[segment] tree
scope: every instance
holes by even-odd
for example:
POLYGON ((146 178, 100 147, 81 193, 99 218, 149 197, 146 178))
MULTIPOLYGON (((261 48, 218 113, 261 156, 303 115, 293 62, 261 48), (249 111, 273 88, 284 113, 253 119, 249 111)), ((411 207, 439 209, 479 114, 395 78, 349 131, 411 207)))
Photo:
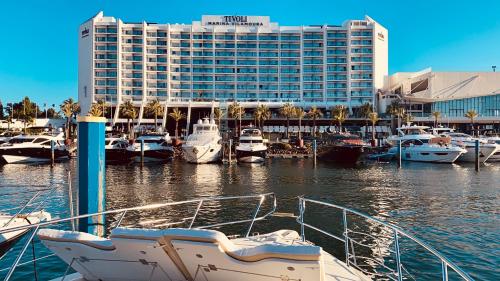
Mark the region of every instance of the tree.
POLYGON ((348 110, 346 106, 342 105, 337 105, 332 108, 332 119, 338 123, 339 125, 339 131, 342 132, 342 126, 343 122, 347 119, 348 115, 348 110))
POLYGON ((221 121, 223 117, 223 111, 219 108, 214 108, 214 112, 213 117, 216 121, 218 125, 220 131, 220 129, 221 121))
POLYGON ((465 116, 465 117, 470 119, 471 126, 473 134, 474 136, 474 122, 475 118, 479 115, 478 114, 475 110, 469 110, 469 112, 468 110, 464 116, 465 116))
POLYGON ((441 114, 439 111, 435 111, 431 113, 431 116, 435 117, 434 118, 434 127, 437 127, 438 119, 440 118, 441 114))
POLYGON ((4 108, 2 103, 0 100, 0 120, 3 120, 4 118, 4 108))
POLYGON ((26 134, 27 129, 27 125, 32 123, 36 114, 36 105, 30 101, 29 97, 26 97, 21 101, 22 105, 22 113, 20 113, 20 119, 24 120, 23 121, 24 127, 24 133, 26 134))
POLYGON ((148 112, 154 115, 155 132, 156 130, 157 132, 157 120, 158 116, 163 114, 163 107, 158 100, 152 100, 147 104, 147 106, 146 108, 148 112))
MULTIPOLYGON (((400 120, 403 116, 405 111, 403 106, 398 102, 400 101, 393 101, 388 107, 387 105, 386 112, 388 114, 392 116, 390 117, 398 117, 398 127, 401 127, 400 120)), ((393 119, 391 119, 391 124, 393 124, 393 119)))
POLYGON ((280 109, 279 111, 281 116, 282 116, 287 119, 286 120, 287 124, 286 129, 286 134, 287 140, 289 137, 289 122, 290 118, 294 116, 295 112, 295 107, 290 103, 285 103, 280 109))
POLYGON ((101 112, 101 115, 97 116, 98 117, 102 115, 102 117, 106 117, 105 116, 107 112, 107 105, 104 99, 100 99, 97 101, 97 105, 98 105, 101 112))
POLYGON ((121 115, 127 119, 127 131, 129 134, 132 139, 133 137, 133 130, 131 130, 131 120, 135 119, 138 115, 136 110, 134 106, 130 100, 128 100, 120 106, 120 111, 121 115))
POLYGON ((407 124, 411 123, 414 119, 413 115, 412 115, 409 113, 404 113, 402 117, 403 121, 407 124))
POLYGON ((65 100, 60 106, 61 111, 66 118, 66 130, 65 135, 66 133, 66 138, 72 138, 73 135, 71 131, 71 118, 75 117, 80 111, 80 107, 77 102, 74 102, 73 98, 68 98, 70 99, 65 100))
POLYGON ((264 121, 269 120, 271 117, 271 112, 269 108, 265 105, 261 104, 256 109, 254 113, 255 118, 258 124, 255 124, 262 130, 264 125, 264 121))
POLYGON ((245 110, 241 105, 236 102, 233 103, 228 106, 228 112, 230 117, 234 119, 235 135, 237 136, 238 134, 238 130, 237 121, 239 118, 239 126, 241 129, 241 119, 244 114, 245 110))
POLYGON ((315 106, 312 106, 310 110, 307 113, 307 117, 313 120, 313 136, 316 136, 316 120, 321 117, 323 116, 323 115, 322 111, 315 106))
POLYGON ((171 117, 176 122, 175 131, 175 138, 178 138, 178 125, 179 121, 186 118, 186 115, 179 110, 178 108, 174 108, 172 112, 170 114, 169 112, 169 117, 171 117))
POLYGON ((301 137, 301 134, 302 120, 305 116, 306 114, 302 107, 295 107, 294 116, 294 117, 298 118, 298 128, 299 126, 298 138, 300 141, 301 137))
POLYGON ((367 130, 368 125, 369 115, 373 112, 373 108, 371 104, 367 102, 366 101, 359 109, 361 119, 362 117, 365 121, 365 134, 367 133, 368 129, 367 130))
POLYGON ((88 113, 89 116, 97 117, 101 117, 103 115, 102 106, 97 103, 92 103, 91 107, 88 113))
POLYGON ((371 112, 368 117, 371 122, 372 140, 373 143, 375 140, 375 126, 376 124, 379 120, 378 114, 375 112, 371 112))

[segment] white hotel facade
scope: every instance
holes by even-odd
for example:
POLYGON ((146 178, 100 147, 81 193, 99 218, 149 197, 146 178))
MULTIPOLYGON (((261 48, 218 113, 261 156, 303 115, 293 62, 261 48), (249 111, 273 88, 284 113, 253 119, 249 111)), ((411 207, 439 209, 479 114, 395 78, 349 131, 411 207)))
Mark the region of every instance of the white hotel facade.
MULTIPOLYGON (((329 110, 333 105, 344 104, 352 110, 367 102, 376 104, 377 92, 384 87, 384 80, 388 74, 388 30, 369 17, 362 20, 349 20, 340 25, 281 26, 266 16, 202 16, 201 20, 186 24, 126 23, 113 17, 105 17, 101 11, 79 27, 79 80, 78 93, 83 115, 86 114, 93 102, 104 100, 115 109, 112 117, 115 122, 119 119, 119 105, 130 99, 139 110, 139 122, 143 122, 144 109, 149 100, 157 99, 166 107, 195 108, 225 107, 236 100, 246 108, 253 108, 260 104, 265 104, 271 108, 277 108, 288 102, 307 108, 315 106, 329 110)), ((166 114, 162 120, 165 125, 166 114)))

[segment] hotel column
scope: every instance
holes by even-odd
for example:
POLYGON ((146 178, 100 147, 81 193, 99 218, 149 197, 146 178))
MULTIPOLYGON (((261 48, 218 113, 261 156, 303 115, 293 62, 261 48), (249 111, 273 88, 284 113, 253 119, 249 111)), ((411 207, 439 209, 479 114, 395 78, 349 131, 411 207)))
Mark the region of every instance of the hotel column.
MULTIPOLYGON (((78 214, 80 215, 105 211, 105 138, 105 128, 106 118, 102 117, 79 116, 77 119, 78 125, 78 176, 79 180, 78 195, 78 214)), ((79 220, 79 231, 90 233, 95 235, 102 236, 105 229, 104 225, 105 219, 103 214, 102 216, 91 217, 79 220)))

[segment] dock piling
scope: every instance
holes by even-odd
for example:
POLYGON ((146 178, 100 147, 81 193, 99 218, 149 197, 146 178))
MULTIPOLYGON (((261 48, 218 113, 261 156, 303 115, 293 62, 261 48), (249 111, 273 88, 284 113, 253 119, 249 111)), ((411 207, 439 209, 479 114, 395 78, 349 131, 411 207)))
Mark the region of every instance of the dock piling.
POLYGON ((232 158, 232 141, 233 141, 231 137, 229 140, 229 149, 228 160, 229 164, 231 164, 232 158))
POLYGON ((402 141, 400 140, 398 140, 398 168, 401 168, 402 166, 402 141))
POLYGON ((317 142, 315 138, 313 141, 313 165, 316 166, 317 162, 317 142))
POLYGON ((141 151, 141 165, 145 164, 144 163, 144 139, 141 139, 140 147, 141 151))
POLYGON ((53 140, 50 141, 51 147, 51 165, 54 165, 55 159, 55 141, 53 140))
POLYGON ((475 141, 475 171, 479 172, 480 166, 480 148, 479 141, 477 138, 475 141))
MULTIPOLYGON (((106 118, 102 117, 79 116, 77 119, 78 125, 78 176, 79 180, 78 195, 78 200, 77 202, 79 215, 101 212, 105 210, 105 136, 105 126, 106 118)), ((100 236, 104 235, 105 225, 104 227, 105 217, 102 215, 96 217, 86 218, 79 220, 78 225, 79 231, 85 232, 100 236)))

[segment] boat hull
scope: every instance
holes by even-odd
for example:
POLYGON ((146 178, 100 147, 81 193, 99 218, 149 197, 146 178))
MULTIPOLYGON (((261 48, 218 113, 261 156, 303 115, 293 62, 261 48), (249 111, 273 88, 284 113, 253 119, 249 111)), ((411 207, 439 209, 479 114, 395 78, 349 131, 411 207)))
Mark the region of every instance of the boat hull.
POLYGON ((128 154, 126 149, 106 149, 105 152, 105 156, 106 162, 128 162, 132 159, 130 159, 130 155, 128 154))
MULTIPOLYGON (((424 162, 445 163, 454 163, 464 152, 464 150, 450 150, 452 149, 446 150, 423 150, 416 148, 410 148, 402 147, 401 160, 406 161, 424 162)), ((394 148, 389 151, 394 154, 397 159, 398 156, 397 148, 394 148)))
POLYGON ((355 165, 359 160, 364 151, 363 146, 351 145, 328 145, 330 146, 323 147, 318 154, 318 159, 329 162, 351 165, 355 165))
MULTIPOLYGON (((163 162, 170 161, 173 157, 173 150, 168 150, 164 149, 166 150, 148 150, 144 151, 144 162, 163 162)), ((131 159, 136 162, 141 162, 141 151, 127 151, 127 156, 131 159)))
POLYGON ((253 151, 239 150, 237 148, 236 153, 236 157, 238 162, 243 163, 261 163, 265 161, 267 150, 251 150, 253 151))
MULTIPOLYGON (((496 151, 496 147, 492 146, 481 146, 480 148, 479 157, 479 161, 482 163, 486 162, 496 151)), ((475 147, 471 146, 467 146, 469 147, 466 147, 467 153, 461 155, 457 160, 459 162, 475 162, 475 147)))
POLYGON ((197 164, 211 163, 220 161, 221 157, 221 150, 222 146, 218 144, 211 146, 192 146, 186 145, 181 147, 183 151, 185 160, 190 163, 197 164))
MULTIPOLYGON (((51 148, 13 148, 11 149, 0 149, 0 155, 4 163, 11 164, 39 163, 47 162, 51 161, 51 148)), ((67 150, 61 150, 58 149, 54 150, 54 159, 56 160, 64 159, 69 157, 69 154, 67 150)))

